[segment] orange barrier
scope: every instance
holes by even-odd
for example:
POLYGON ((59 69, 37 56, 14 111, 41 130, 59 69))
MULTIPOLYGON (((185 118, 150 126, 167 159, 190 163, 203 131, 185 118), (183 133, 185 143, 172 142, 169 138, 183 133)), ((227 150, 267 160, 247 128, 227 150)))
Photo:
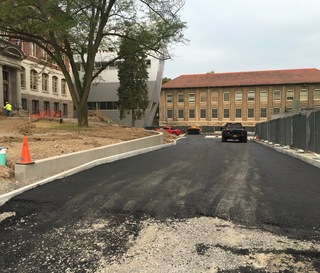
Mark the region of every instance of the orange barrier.
POLYGON ((55 118, 61 118, 62 116, 60 109, 59 111, 55 111, 51 109, 47 109, 47 110, 39 112, 40 113, 34 114, 30 114, 30 118, 33 119, 39 119, 48 118, 48 117, 53 119, 53 118, 57 117, 55 118))
POLYGON ((22 149, 20 158, 20 162, 18 163, 23 164, 32 164, 35 163, 31 161, 31 160, 28 144, 27 137, 25 136, 24 135, 23 140, 22 149))

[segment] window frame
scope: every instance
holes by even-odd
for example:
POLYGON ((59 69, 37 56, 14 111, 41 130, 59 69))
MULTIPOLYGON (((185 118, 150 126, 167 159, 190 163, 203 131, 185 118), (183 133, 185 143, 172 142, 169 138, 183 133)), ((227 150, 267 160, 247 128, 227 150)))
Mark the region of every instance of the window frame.
POLYGON ((289 101, 293 101, 294 97, 294 90, 288 89, 290 90, 286 90, 286 100, 289 101), (292 96, 289 96, 289 93, 292 93, 292 96))
POLYGON ((170 103, 169 104, 173 103, 173 95, 171 94, 167 94, 166 97, 166 103, 170 103))
POLYGON ((248 112, 247 113, 248 119, 251 119, 255 118, 255 109, 253 108, 248 108, 248 112))
POLYGON ((235 94, 235 102, 242 102, 242 98, 243 96, 242 91, 236 91, 235 94), (239 97, 240 94, 240 99, 239 97))
POLYGON ((195 103, 195 93, 189 93, 188 100, 189 103, 195 103))
POLYGON ((230 92, 223 92, 223 101, 226 102, 230 102, 230 92))
POLYGON ((252 102, 255 101, 255 91, 248 91, 248 102, 252 102))
POLYGON ((268 100, 268 91, 264 90, 261 90, 260 93, 260 102, 267 102, 268 100))
POLYGON ((281 99, 281 91, 279 90, 274 90, 273 93, 273 101, 280 101, 281 99))
POLYGON ((308 93, 309 95, 308 89, 301 89, 300 92, 300 101, 307 101, 308 99, 308 93), (304 92, 304 96, 303 94, 304 92))

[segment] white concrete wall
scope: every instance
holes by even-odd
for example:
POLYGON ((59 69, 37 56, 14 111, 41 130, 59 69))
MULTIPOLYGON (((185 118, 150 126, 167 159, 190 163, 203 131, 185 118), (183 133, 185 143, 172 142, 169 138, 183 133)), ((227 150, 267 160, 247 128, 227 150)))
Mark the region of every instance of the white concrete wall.
POLYGON ((118 155, 134 151, 138 151, 144 149, 161 145, 163 144, 163 137, 162 133, 155 133, 155 135, 133 140, 97 148, 90 150, 82 151, 54 157, 40 160, 36 160, 33 164, 15 164, 15 179, 19 181, 25 181, 38 179, 58 174, 71 169, 75 168, 93 161, 118 155))

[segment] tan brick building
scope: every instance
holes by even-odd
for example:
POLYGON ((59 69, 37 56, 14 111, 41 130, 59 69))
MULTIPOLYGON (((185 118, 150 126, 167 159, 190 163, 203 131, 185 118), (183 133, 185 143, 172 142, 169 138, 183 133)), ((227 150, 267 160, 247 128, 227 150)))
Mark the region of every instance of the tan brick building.
POLYGON ((221 126, 227 122, 241 122, 244 126, 252 127, 259 122, 267 121, 274 115, 306 109, 320 108, 320 69, 310 69, 275 70, 267 71, 240 72, 230 73, 215 73, 186 75, 182 75, 166 83, 162 86, 159 110, 159 125, 189 126, 195 124, 201 126, 221 126))

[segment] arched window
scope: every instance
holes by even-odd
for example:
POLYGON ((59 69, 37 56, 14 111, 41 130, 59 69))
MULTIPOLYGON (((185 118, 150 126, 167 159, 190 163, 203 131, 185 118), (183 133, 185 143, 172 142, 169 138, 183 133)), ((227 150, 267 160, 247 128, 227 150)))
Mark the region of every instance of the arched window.
POLYGON ((49 89, 48 88, 49 77, 48 74, 44 73, 42 75, 42 91, 47 92, 48 92, 49 89))
POLYGON ((31 70, 30 73, 30 89, 33 90, 37 90, 38 74, 36 70, 31 70))
POLYGON ((61 93, 62 95, 66 95, 67 91, 67 84, 65 79, 62 79, 61 82, 61 93))
POLYGON ((52 79, 52 92, 55 94, 59 93, 58 92, 58 78, 55 76, 53 76, 52 79))

